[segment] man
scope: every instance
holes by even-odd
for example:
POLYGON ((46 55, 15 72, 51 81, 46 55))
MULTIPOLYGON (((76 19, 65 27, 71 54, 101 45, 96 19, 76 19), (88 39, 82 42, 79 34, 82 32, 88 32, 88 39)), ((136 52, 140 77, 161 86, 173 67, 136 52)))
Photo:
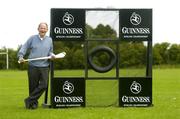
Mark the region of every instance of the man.
MULTIPOLYGON (((29 90, 29 95, 24 101, 25 103, 25 107, 28 109, 36 109, 38 106, 38 100, 45 90, 46 90, 48 82, 49 72, 49 61, 47 60, 38 60, 36 61, 29 61, 28 68, 28 72, 29 90)), ((31 36, 21 48, 18 53, 19 62, 22 63, 24 63, 24 58, 23 58, 25 55, 27 50, 29 50, 30 51, 28 59, 29 58, 35 58, 40 57, 51 56, 51 60, 55 58, 55 55, 53 53, 53 45, 52 40, 50 37, 46 36, 47 30, 48 32, 48 27, 47 23, 43 23, 45 22, 41 23, 40 23, 38 27, 39 34, 31 36)))

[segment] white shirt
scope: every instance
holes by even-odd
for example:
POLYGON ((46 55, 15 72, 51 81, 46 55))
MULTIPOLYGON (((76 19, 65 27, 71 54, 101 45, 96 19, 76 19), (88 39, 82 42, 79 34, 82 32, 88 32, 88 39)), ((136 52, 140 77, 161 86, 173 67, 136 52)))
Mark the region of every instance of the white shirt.
POLYGON ((42 41, 44 39, 39 35, 40 40, 42 41))

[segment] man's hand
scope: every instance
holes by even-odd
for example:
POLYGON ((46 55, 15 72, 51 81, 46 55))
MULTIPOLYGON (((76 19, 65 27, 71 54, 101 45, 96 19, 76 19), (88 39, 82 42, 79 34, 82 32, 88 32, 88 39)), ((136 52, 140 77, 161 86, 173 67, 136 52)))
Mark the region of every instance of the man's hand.
POLYGON ((24 63, 25 61, 23 57, 20 57, 18 61, 18 63, 24 63))
POLYGON ((55 54, 52 53, 51 56, 51 60, 54 60, 55 58, 55 54))

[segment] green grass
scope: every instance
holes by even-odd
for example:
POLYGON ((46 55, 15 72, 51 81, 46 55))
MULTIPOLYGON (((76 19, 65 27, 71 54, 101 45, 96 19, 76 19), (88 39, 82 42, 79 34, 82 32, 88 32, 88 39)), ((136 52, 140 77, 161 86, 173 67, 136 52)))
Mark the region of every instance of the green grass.
MULTIPOLYGON (((84 108, 79 108, 57 109, 47 109, 40 107, 36 110, 25 110, 24 105, 23 99, 27 96, 28 92, 28 85, 26 79, 27 75, 26 71, 6 71, 4 70, 0 71, 0 119, 179 119, 180 115, 180 69, 154 69, 153 72, 153 101, 154 107, 138 108, 134 107, 126 108, 121 108, 114 105, 113 106, 101 107, 100 106, 96 107, 88 106, 84 108)), ((117 81, 88 81, 86 90, 87 92, 86 96, 88 97, 87 99, 88 105, 95 104, 100 105, 104 105, 107 103, 112 103, 117 100, 117 91, 115 91, 118 87, 117 85, 117 81), (107 98, 106 94, 110 95, 115 98, 107 98), (114 91, 116 92, 112 93, 113 89, 114 91), (96 93, 100 91, 102 93, 96 93), (111 90, 108 89, 111 87, 111 90)), ((43 101, 43 97, 39 100, 41 104, 43 101)), ((78 71, 73 71, 71 72, 77 72, 73 74, 78 74, 78 71)), ((106 75, 111 75, 110 73, 106 75)))

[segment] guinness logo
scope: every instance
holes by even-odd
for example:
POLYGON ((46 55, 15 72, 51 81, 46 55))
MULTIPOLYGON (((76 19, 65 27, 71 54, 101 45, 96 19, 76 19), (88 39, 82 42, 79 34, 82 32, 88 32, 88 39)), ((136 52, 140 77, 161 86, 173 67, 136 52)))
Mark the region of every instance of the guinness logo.
POLYGON ((130 22, 134 25, 139 25, 141 22, 141 16, 140 15, 135 13, 136 12, 133 12, 130 18, 130 22))
POLYGON ((66 80, 63 86, 63 89, 64 93, 69 94, 71 94, 74 90, 74 85, 71 83, 67 81, 66 80))
POLYGON ((63 17, 63 22, 65 25, 69 25, 73 24, 74 20, 74 18, 71 14, 70 15, 67 11, 63 17))
POLYGON ((141 85, 135 81, 134 80, 130 87, 131 92, 135 94, 137 94, 141 92, 141 85))

